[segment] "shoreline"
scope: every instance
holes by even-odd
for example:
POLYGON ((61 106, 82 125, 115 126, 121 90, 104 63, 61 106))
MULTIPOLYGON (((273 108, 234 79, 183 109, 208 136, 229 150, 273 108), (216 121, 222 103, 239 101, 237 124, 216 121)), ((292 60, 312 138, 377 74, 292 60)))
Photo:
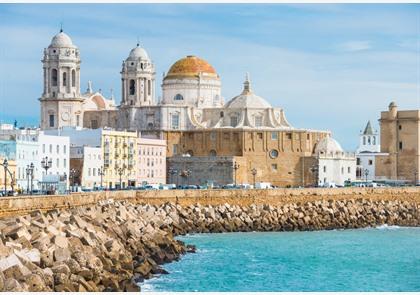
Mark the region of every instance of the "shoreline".
POLYGON ((100 201, 97 205, 43 212, 34 210, 31 214, 0 219, 0 291, 139 291, 137 283, 150 278, 154 275, 166 273, 162 265, 179 259, 188 252, 194 252, 195 248, 177 240, 176 236, 196 233, 298 231, 303 231, 364 228, 368 226, 379 226, 383 224, 420 227, 420 202, 399 201, 397 195, 395 200, 369 200, 366 196, 362 198, 336 198, 332 195, 329 200, 279 204, 251 205, 231 205, 227 203, 216 205, 202 205, 198 203, 185 206, 168 202, 157 205, 142 203, 137 204, 126 201, 100 201))

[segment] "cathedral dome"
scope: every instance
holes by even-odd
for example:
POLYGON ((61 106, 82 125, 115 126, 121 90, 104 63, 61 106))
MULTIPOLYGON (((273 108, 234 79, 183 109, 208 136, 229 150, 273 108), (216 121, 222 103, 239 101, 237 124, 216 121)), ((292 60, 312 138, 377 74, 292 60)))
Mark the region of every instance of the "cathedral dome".
POLYGON ((149 60, 149 57, 145 49, 139 46, 139 44, 137 44, 137 46, 131 50, 128 59, 131 60, 135 60, 140 59, 149 60))
POLYGON ((176 77, 195 77, 201 75, 199 74, 204 74, 204 76, 217 77, 218 76, 214 68, 206 61, 200 58, 195 56, 190 55, 186 57, 179 60, 172 65, 167 74, 165 78, 176 77))
POLYGON ((331 153, 343 152, 343 150, 341 146, 337 141, 330 137, 326 137, 326 138, 321 139, 317 144, 315 148, 315 152, 316 154, 321 153, 327 154, 333 152, 331 153))
POLYGON ((59 32, 61 33, 59 33, 53 37, 51 42, 50 47, 70 47, 72 48, 76 46, 72 43, 72 42, 71 38, 66 34, 62 31, 59 32))
POLYGON ((227 108, 243 109, 246 108, 263 109, 272 108, 272 106, 266 100, 259 96, 255 95, 251 89, 250 82, 247 74, 244 84, 244 89, 241 94, 231 99, 225 106, 227 108))

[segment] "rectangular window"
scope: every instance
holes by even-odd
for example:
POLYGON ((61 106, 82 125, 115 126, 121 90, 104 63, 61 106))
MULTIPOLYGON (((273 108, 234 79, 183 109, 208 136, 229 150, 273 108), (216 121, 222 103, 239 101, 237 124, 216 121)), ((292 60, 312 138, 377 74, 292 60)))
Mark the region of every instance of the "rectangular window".
POLYGON ((54 127, 54 115, 50 114, 52 115, 49 115, 49 127, 54 127))
POLYGON ((63 148, 63 153, 66 154, 66 145, 64 145, 63 148))
POLYGON ((311 139, 310 138, 310 134, 307 134, 307 140, 311 139))
POLYGON ((323 166, 323 171, 325 174, 327 167, 326 166, 323 166))
POLYGON ((373 160, 369 160, 368 163, 368 165, 373 165, 373 160))
POLYGON ((179 145, 175 144, 173 146, 173 155, 177 155, 178 153, 178 146, 179 145))
POLYGON ((51 143, 49 146, 49 153, 52 153, 53 148, 51 143))
POLYGON ((278 133, 276 132, 271 132, 271 139, 273 140, 277 140, 278 138, 278 133))
POLYGON ((56 162, 56 168, 59 168, 59 160, 57 157, 56 162))
POLYGON ((403 129, 402 128, 401 124, 400 126, 399 124, 399 130, 403 129))
POLYGON ((277 171, 277 164, 271 164, 272 171, 277 171))
POLYGON ((56 148, 56 153, 59 154, 59 145, 57 145, 56 148))
POLYGON ((256 116, 255 119, 255 127, 260 127, 262 126, 262 122, 263 120, 262 116, 256 116))
POLYGON ((344 167, 341 167, 341 174, 344 174, 344 167))
POLYGON ((91 168, 88 168, 88 176, 91 176, 91 168))
POLYGON ((232 124, 229 124, 233 127, 236 127, 238 124, 238 118, 236 116, 232 116, 231 118, 230 116, 230 123, 232 124))
POLYGON ((348 167, 347 171, 349 172, 347 173, 351 173, 351 167, 348 167))
POLYGON ((79 126, 80 124, 80 115, 76 115, 76 126, 79 126))
POLYGON ((179 114, 172 114, 171 119, 171 125, 172 129, 179 129, 179 114))
POLYGON ((403 148, 403 144, 401 140, 399 143, 399 150, 402 150, 403 148))
POLYGON ((66 168, 66 159, 63 159, 63 167, 66 168))
POLYGON ((91 120, 91 128, 93 129, 97 129, 98 127, 98 121, 96 120, 91 120))
POLYGON ((210 139, 213 141, 217 140, 216 139, 216 133, 215 132, 211 132, 210 135, 210 139))
POLYGON ((42 149, 43 153, 45 153, 45 144, 43 144, 42 149))
POLYGON ((286 135, 287 139, 291 140, 292 138, 292 134, 290 133, 286 133, 286 135))
POLYGON ((359 163, 361 163, 360 158, 357 158, 356 160, 356 164, 358 165, 362 165, 359 163))
POLYGON ((96 168, 93 168, 93 176, 96 176, 96 168))
POLYGON ((261 139, 262 141, 263 135, 262 133, 257 133, 258 140, 259 139, 261 139))

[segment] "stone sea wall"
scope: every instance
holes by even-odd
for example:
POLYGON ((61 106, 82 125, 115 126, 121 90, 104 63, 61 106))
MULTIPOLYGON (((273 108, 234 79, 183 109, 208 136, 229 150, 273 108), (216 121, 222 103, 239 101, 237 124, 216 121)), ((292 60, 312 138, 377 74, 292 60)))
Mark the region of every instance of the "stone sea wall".
POLYGON ((161 265, 178 259, 187 252, 195 252, 194 246, 190 246, 176 240, 174 236, 189 233, 247 231, 279 231, 312 230, 347 228, 360 228, 382 224, 408 226, 420 226, 420 208, 419 195, 409 195, 395 194, 393 198, 387 197, 382 200, 373 198, 346 196, 317 196, 312 200, 313 195, 307 200, 301 197, 282 202, 254 203, 239 205, 234 202, 211 205, 209 198, 207 204, 190 202, 181 205, 183 199, 176 199, 177 202, 163 202, 155 204, 133 198, 136 202, 105 200, 93 205, 89 205, 67 209, 44 211, 34 211, 29 214, 0 219, 0 291, 138 291, 137 283, 154 275, 165 273, 161 265))

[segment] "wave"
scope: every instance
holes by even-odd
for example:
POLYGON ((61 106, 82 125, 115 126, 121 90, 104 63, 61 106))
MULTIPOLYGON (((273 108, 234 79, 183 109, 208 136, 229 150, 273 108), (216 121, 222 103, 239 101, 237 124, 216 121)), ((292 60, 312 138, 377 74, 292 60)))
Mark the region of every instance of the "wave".
POLYGON ((381 230, 385 230, 400 229, 401 227, 396 225, 392 225, 384 224, 382 225, 377 226, 374 228, 381 230))

